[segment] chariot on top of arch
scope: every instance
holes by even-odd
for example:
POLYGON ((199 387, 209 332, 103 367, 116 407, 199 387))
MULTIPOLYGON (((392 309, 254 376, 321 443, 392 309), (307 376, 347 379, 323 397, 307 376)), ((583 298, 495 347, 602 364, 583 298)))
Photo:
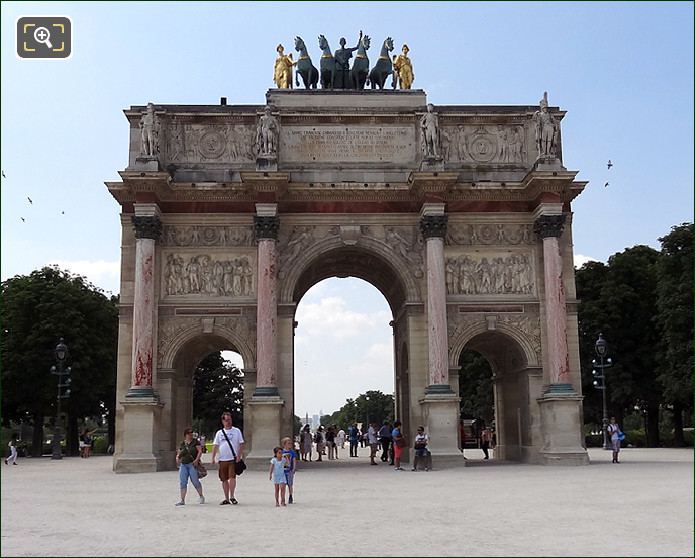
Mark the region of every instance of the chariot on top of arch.
POLYGON ((320 85, 322 89, 335 89, 364 90, 366 86, 383 90, 386 86, 388 77, 391 76, 391 88, 410 89, 415 78, 412 62, 408 55, 410 49, 405 43, 402 47, 401 54, 390 56, 395 46, 392 37, 386 37, 381 45, 379 55, 374 65, 370 67, 368 52, 371 45, 371 38, 360 30, 356 46, 348 47, 345 37, 339 39, 340 48, 332 52, 327 38, 323 35, 318 35, 318 45, 322 52, 318 69, 313 63, 304 40, 297 35, 294 39, 294 46, 299 55, 296 61, 292 59, 292 54, 284 54, 284 45, 280 44, 275 48, 278 54, 274 64, 273 81, 279 89, 293 88, 292 72, 295 67, 295 86, 300 87, 300 76, 306 89, 315 89, 320 85), (355 52, 352 68, 349 63, 353 57, 355 52))

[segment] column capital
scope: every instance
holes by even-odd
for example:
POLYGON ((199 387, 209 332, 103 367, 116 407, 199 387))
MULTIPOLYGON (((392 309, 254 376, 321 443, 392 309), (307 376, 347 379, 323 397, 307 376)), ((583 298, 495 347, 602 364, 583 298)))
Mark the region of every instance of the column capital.
POLYGON ((132 218, 132 222, 135 230, 135 239, 148 239, 159 240, 161 234, 162 226, 161 219, 157 216, 134 215, 132 218))
POLYGON ((278 240, 279 225, 280 225, 278 216, 264 216, 254 215, 254 227, 257 240, 267 239, 278 240))
POLYGON ((448 219, 448 215, 424 215, 420 220, 420 229, 422 234, 425 239, 434 238, 445 238, 448 219))
POLYGON ((542 215, 537 218, 534 223, 534 232, 542 239, 550 237, 560 237, 563 232, 566 219, 566 214, 558 214, 556 215, 542 215))

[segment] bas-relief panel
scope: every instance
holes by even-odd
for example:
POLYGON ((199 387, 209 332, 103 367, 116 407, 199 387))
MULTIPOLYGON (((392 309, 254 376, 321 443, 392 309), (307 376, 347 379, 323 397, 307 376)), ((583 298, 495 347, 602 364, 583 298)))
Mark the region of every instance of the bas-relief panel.
POLYGON ((184 123, 171 120, 166 124, 166 152, 164 159, 168 162, 179 164, 184 163, 249 163, 255 161, 254 147, 255 137, 255 129, 252 125, 238 124, 228 124, 216 125, 184 123))
POLYGON ((165 297, 187 296, 208 297, 254 297, 256 290, 256 258, 255 253, 224 255, 217 253, 174 253, 163 255, 164 262, 162 273, 162 292, 165 297))
POLYGON ((160 243, 165 246, 255 246, 255 238, 252 226, 214 226, 192 225, 164 225, 160 243))
POLYGON ((281 229, 279 236, 277 249, 278 259, 279 277, 283 278, 287 272, 288 267, 316 244, 330 237, 339 237, 345 245, 354 245, 359 244, 361 238, 375 240, 384 245, 386 249, 400 259, 416 278, 424 277, 423 239, 415 226, 401 225, 335 225, 325 226, 303 225, 296 225, 290 228, 281 229))
POLYGON ((533 245, 537 242, 533 236, 533 224, 471 224, 449 223, 445 240, 447 245, 533 245))
POLYGON ((499 163, 504 164, 524 164, 527 159, 527 151, 524 126, 494 125, 468 125, 460 124, 456 126, 443 126, 440 133, 444 161, 471 164, 499 163))
POLYGON ((464 253, 454 254, 448 251, 445 263, 445 274, 447 294, 452 295, 530 295, 535 293, 535 286, 533 266, 533 259, 530 253, 494 251, 487 251, 483 253, 464 253))

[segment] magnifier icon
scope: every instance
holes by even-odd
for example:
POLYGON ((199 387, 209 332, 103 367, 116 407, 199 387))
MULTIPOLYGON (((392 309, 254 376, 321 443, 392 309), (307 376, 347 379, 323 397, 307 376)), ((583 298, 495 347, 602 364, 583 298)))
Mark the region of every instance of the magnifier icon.
POLYGON ((44 44, 50 49, 53 49, 52 44, 50 41, 50 34, 49 30, 45 27, 41 26, 36 28, 33 34, 34 39, 39 43, 44 44))

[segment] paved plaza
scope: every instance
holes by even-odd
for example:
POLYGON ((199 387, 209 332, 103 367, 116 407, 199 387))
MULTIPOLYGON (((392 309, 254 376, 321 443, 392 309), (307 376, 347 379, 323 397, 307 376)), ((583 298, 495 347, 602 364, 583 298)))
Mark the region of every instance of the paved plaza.
POLYGON ((272 486, 265 471, 248 471, 240 478, 237 492, 238 506, 218 506, 222 493, 214 470, 203 482, 208 503, 200 506, 191 487, 186 507, 173 507, 178 498, 177 473, 113 474, 111 457, 67 458, 58 462, 47 459, 20 459, 18 467, 2 465, 2 556, 333 556, 693 556, 693 451, 689 449, 628 449, 621 452, 621 465, 610 464, 611 452, 590 449, 591 465, 583 467, 550 467, 481 461, 478 450, 467 450, 470 466, 440 469, 429 472, 397 472, 383 463, 370 468, 367 457, 311 464, 297 473, 295 505, 275 509, 272 486))

